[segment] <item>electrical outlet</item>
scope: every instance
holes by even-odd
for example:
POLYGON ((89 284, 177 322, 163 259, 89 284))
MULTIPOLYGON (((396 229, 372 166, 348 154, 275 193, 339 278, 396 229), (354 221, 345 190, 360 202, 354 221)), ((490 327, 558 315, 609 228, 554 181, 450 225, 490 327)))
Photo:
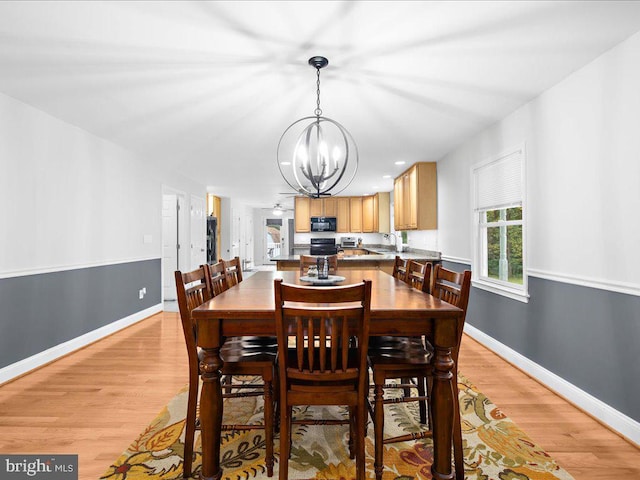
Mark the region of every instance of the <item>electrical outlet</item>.
POLYGON ((139 292, 139 299, 143 299, 146 292, 145 293, 145 289, 140 289, 139 292))

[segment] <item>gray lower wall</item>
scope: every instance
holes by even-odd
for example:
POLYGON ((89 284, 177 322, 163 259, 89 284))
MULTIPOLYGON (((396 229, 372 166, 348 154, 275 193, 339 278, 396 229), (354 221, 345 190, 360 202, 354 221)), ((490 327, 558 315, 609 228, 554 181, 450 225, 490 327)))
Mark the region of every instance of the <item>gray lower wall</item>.
POLYGON ((4 367, 148 308, 161 303, 161 258, 148 260, 56 272, 0 279, 0 368, 4 367), (142 301, 138 297, 139 290, 146 287, 147 293, 142 301))
MULTIPOLYGON (((640 421, 640 363, 638 356, 640 337, 640 297, 532 277, 528 277, 530 298, 527 304, 472 287, 466 322, 476 328, 636 421, 640 421)), ((446 261, 442 264, 447 268, 460 271, 470 266, 446 261)))

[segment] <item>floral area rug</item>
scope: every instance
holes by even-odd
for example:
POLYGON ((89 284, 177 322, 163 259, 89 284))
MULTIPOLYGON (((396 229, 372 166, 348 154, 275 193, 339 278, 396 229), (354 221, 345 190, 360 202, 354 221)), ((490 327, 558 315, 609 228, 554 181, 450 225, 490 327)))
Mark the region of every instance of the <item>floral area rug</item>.
MULTIPOLYGON (((475 480, 569 480, 573 478, 508 418, 484 395, 461 374, 459 382, 465 464, 465 478, 475 480)), ((182 459, 184 447, 184 417, 186 413, 187 392, 185 386, 105 473, 102 479, 155 480, 182 479, 182 459)), ((347 480, 355 478, 355 465, 348 455, 348 426, 294 425, 289 473, 289 479, 347 480)), ((265 448, 264 433, 261 429, 238 432, 223 432, 221 451, 221 463, 224 479, 234 480, 267 479, 264 457, 265 448)), ((430 467, 434 456, 430 438, 418 441, 385 445, 383 480, 431 479, 430 467)), ((385 436, 419 431, 417 402, 385 405, 385 436)), ((225 400, 223 423, 261 423, 263 410, 261 396, 225 400)), ((308 407, 295 411, 296 418, 323 419, 344 418, 347 410, 336 407, 308 407)), ((366 442, 367 464, 367 477, 373 479, 373 460, 374 454, 373 427, 370 422, 366 442)), ((201 446, 198 432, 196 434, 194 477, 198 478, 201 468, 201 446)), ((273 478, 277 480, 279 441, 275 438, 276 463, 273 478)))

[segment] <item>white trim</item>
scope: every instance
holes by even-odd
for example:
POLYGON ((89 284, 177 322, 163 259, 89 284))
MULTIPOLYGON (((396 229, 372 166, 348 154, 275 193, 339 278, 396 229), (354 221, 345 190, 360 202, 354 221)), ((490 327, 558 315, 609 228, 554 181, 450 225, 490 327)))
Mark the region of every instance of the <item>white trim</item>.
POLYGON ((637 445, 640 444, 640 423, 622 413, 541 366, 507 346, 467 323, 464 328, 465 333, 494 352, 501 357, 535 379, 539 381, 548 388, 591 415, 637 445))
POLYGON ((0 369, 0 384, 4 383, 10 380, 53 361, 61 357, 90 344, 107 336, 142 320, 163 310, 163 304, 158 304, 87 333, 38 353, 32 356, 19 361, 0 369))
POLYGON ((492 293, 501 295, 511 299, 526 303, 529 301, 529 293, 523 289, 511 288, 505 285, 499 284, 496 282, 489 282, 481 278, 476 279, 472 279, 472 286, 492 293))
POLYGON ((472 263, 472 260, 463 258, 445 255, 441 255, 441 260, 457 263, 462 264, 469 265, 469 267, 472 263))
POLYGON ((155 256, 151 256, 147 257, 140 257, 116 260, 108 260, 97 262, 92 262, 80 264, 54 265, 35 269, 15 270, 17 271, 0 272, 0 279, 33 275, 66 271, 103 266, 120 264, 131 263, 150 260, 161 259, 161 257, 155 256))
POLYGON ((537 269, 528 269, 528 274, 533 277, 570 284, 593 288, 637 296, 640 296, 640 285, 623 282, 619 282, 603 280, 575 275, 571 275, 546 271, 537 269))

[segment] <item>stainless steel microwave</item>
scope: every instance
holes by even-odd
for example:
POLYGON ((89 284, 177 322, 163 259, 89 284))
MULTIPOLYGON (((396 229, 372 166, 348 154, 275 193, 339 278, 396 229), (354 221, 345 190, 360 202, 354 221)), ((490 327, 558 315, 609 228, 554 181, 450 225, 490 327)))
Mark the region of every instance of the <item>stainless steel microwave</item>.
POLYGON ((336 217, 311 217, 311 232, 336 232, 336 217))

